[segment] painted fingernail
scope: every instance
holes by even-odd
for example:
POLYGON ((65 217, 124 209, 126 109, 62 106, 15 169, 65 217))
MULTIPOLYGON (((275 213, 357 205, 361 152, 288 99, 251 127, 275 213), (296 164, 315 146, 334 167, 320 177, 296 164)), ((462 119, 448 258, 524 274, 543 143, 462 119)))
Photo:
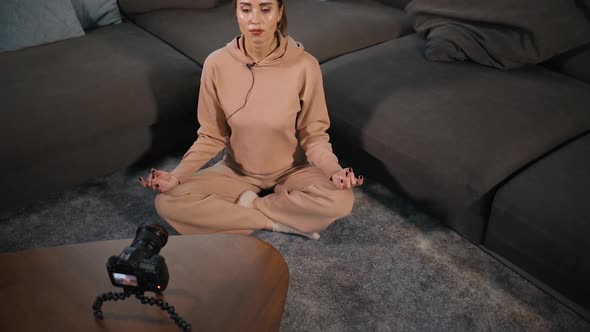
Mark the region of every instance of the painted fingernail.
POLYGON ((343 180, 343 179, 341 179, 341 183, 345 182, 343 180))
POLYGON ((155 173, 155 169, 152 169, 151 172, 153 175, 155 173))
POLYGON ((159 188, 159 184, 156 184, 156 188, 159 188))
POLYGON ((140 177, 137 178, 139 179, 137 180, 142 181, 142 178, 140 177))
POLYGON ((360 174, 359 179, 362 180, 363 178, 362 174, 361 176, 360 174))
POLYGON ((349 174, 349 172, 347 172, 346 171, 345 176, 348 176, 349 174))

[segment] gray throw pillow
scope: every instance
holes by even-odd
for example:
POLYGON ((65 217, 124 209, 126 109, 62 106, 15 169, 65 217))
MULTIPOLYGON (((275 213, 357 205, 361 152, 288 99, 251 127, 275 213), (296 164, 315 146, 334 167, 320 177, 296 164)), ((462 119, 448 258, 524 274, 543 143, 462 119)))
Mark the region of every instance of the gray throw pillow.
POLYGON ((573 77, 588 83, 590 83, 590 44, 580 47, 548 60, 545 65, 552 69, 573 77))
POLYGON ((117 2, 117 0, 71 0, 73 6, 79 19, 80 23, 84 30, 87 30, 102 26, 120 23, 122 21, 117 2))
POLYGON ((426 58, 433 61, 471 61, 495 68, 509 69, 542 62, 556 55, 590 42, 590 23, 578 3, 588 0, 493 0, 413 0, 405 9, 413 17, 415 30, 427 38, 425 53, 426 58))
POLYGON ((119 4, 121 11, 128 15, 140 14, 160 9, 208 9, 213 8, 223 3, 229 2, 232 0, 119 0, 119 4))
POLYGON ((0 51, 16 50, 21 48, 82 36, 85 34, 79 22, 70 0, 0 0, 0 51))
POLYGON ((590 0, 575 0, 576 4, 577 7, 581 9, 584 13, 588 20, 590 20, 590 0))

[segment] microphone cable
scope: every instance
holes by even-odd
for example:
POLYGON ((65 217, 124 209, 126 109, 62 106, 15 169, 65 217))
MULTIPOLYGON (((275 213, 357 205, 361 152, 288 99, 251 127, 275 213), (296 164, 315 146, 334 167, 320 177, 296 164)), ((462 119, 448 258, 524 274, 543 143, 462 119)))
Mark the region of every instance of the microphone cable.
POLYGON ((254 85, 255 79, 255 77, 252 68, 257 64, 255 63, 250 63, 246 64, 246 66, 249 70, 251 74, 252 78, 252 82, 250 87, 246 95, 243 105, 240 107, 235 111, 229 115, 226 119, 226 121, 230 121, 228 120, 239 111, 244 108, 247 103, 247 101, 252 90, 254 85))

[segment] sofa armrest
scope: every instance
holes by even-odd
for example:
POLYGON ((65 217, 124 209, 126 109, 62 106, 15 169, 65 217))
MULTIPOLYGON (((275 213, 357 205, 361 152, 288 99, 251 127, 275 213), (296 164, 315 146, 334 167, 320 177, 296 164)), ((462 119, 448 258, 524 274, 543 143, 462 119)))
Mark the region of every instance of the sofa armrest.
POLYGON ((118 0, 119 9, 125 14, 129 16, 132 16, 160 9, 208 9, 213 8, 223 3, 231 1, 229 0, 118 0))

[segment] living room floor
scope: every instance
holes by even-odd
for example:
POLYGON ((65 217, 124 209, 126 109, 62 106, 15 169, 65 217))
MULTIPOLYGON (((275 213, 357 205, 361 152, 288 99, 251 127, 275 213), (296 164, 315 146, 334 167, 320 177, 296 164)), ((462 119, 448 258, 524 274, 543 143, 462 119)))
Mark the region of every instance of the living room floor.
MULTIPOLYGON (((264 231, 255 232, 253 236, 268 242, 281 252, 289 266, 290 278, 289 291, 281 331, 574 331, 590 331, 590 323, 579 315, 453 231, 422 212, 399 194, 390 190, 367 175, 364 186, 355 188, 356 202, 351 215, 338 221, 321 234, 320 240, 314 241, 302 237, 264 231)), ((164 224, 172 235, 178 234, 156 215, 153 205, 155 193, 139 186, 137 177, 146 175, 151 167, 169 170, 177 164, 181 156, 170 156, 158 162, 138 166, 96 179, 23 208, 0 213, 0 252, 9 252, 33 248, 111 239, 133 238, 138 225, 145 222, 164 224)))

